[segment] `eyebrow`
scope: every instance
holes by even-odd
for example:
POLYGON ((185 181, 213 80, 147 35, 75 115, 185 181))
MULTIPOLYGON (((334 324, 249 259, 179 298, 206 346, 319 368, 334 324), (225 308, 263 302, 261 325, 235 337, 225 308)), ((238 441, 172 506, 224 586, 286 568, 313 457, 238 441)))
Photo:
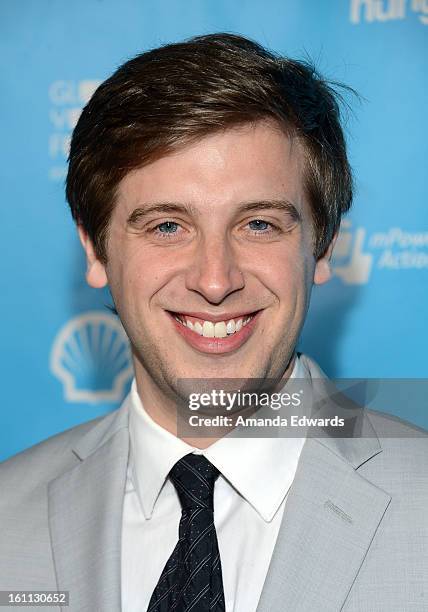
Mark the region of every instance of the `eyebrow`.
MULTIPOLYGON (((158 203, 148 203, 143 206, 140 206, 134 209, 127 218, 127 225, 133 225, 149 216, 153 214, 184 214, 196 216, 201 214, 194 206, 187 204, 182 204, 171 202, 160 202, 158 203)), ((285 213, 291 216, 294 221, 301 222, 301 216, 298 210, 290 201, 281 199, 282 200, 261 200, 242 203, 236 211, 238 214, 244 212, 255 212, 265 210, 277 210, 285 213)))

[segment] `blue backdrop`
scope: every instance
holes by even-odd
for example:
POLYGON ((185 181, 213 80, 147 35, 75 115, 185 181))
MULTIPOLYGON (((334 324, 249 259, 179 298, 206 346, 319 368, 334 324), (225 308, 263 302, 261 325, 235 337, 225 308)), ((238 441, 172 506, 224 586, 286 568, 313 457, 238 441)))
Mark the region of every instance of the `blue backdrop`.
MULTIPOLYGON (((2 397, 0 439, 0 460, 48 436, 116 408, 127 390, 132 372, 122 330, 104 305, 111 303, 108 292, 94 290, 85 285, 85 259, 63 196, 69 135, 83 106, 99 82, 125 60, 150 47, 198 34, 220 31, 242 33, 281 53, 300 58, 311 57, 323 75, 352 85, 364 98, 361 104, 353 102, 354 111, 346 122, 350 156, 357 178, 357 193, 353 210, 344 223, 334 260, 335 277, 328 286, 317 287, 299 348, 316 358, 325 371, 332 377, 398 377, 427 378, 428 216, 425 170, 428 157, 426 135, 428 0, 239 0, 74 0, 27 0, 23 3, 2 2, 0 13, 0 57, 3 89, 0 101, 2 126, 1 171, 2 258, 1 345, 2 397)), ((428 411, 403 403, 399 411, 402 417, 428 427, 428 411)))

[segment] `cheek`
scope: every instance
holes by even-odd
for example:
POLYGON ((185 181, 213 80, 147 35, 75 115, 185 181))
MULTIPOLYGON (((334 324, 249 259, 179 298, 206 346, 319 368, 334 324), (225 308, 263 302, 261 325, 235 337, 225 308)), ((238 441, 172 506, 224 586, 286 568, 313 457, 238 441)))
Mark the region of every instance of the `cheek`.
POLYGON ((142 304, 154 294, 165 281, 168 272, 167 268, 158 258, 154 257, 152 253, 146 252, 142 249, 134 248, 125 249, 121 253, 121 257, 115 260, 114 268, 109 269, 109 273, 111 280, 111 287, 121 294, 122 301, 138 301, 142 304))
POLYGON ((307 287, 310 283, 313 272, 310 260, 300 253, 291 252, 282 257, 271 258, 269 263, 266 267, 264 277, 269 280, 271 290, 283 299, 291 299, 293 295, 297 295, 305 292, 307 287))
POLYGON ((277 297, 282 318, 284 319, 284 325, 290 325, 293 320, 298 327, 306 314, 309 303, 313 281, 313 277, 314 267, 311 258, 301 259, 296 257, 291 260, 285 261, 277 264, 275 274, 272 278, 271 291, 275 293, 277 297))

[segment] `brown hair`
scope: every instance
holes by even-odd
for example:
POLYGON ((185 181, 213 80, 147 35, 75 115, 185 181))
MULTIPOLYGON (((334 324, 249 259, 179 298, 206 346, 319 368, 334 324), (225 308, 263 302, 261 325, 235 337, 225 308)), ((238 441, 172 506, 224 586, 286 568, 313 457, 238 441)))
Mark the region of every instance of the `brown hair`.
POLYGON ((341 215, 349 209, 352 201, 352 179, 340 117, 338 94, 308 63, 277 56, 256 43, 238 35, 220 33, 196 37, 184 42, 166 45, 141 54, 123 64, 114 74, 100 85, 82 112, 72 136, 66 185, 66 194, 74 220, 83 226, 93 243, 98 258, 106 264, 109 221, 115 204, 117 187, 126 174, 210 133, 240 124, 273 118, 289 134, 295 135, 302 141, 306 155, 305 186, 312 213, 314 228, 314 254, 317 259, 324 254, 340 223, 341 215))

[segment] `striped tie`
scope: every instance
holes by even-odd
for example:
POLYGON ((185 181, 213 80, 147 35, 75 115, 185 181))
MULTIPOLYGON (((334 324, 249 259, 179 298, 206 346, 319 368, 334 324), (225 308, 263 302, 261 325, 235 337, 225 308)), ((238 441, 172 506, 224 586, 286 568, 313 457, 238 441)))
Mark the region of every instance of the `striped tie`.
POLYGON ((165 566, 151 598, 147 612, 225 612, 225 606, 220 555, 214 521, 213 496, 215 481, 219 474, 218 470, 202 455, 189 454, 174 465, 170 473, 170 478, 176 488, 182 507, 182 514, 179 527, 179 540, 165 566))

